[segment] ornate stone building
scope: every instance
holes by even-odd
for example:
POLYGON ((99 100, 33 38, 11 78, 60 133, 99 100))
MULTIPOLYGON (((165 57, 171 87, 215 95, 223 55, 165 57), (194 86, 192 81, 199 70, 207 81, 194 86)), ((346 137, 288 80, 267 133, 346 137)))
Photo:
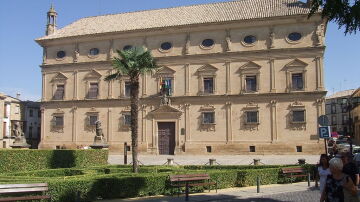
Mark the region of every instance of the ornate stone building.
POLYGON ((57 13, 52 7, 48 14, 47 35, 36 40, 44 49, 42 69, 42 85, 41 148, 53 148, 64 145, 68 148, 74 148, 91 144, 95 135, 94 124, 97 120, 101 121, 104 133, 112 151, 122 151, 123 143, 131 141, 129 126, 129 87, 128 78, 124 76, 115 81, 107 82, 103 78, 112 72, 111 58, 115 56, 116 50, 126 49, 136 46, 142 46, 149 49, 161 67, 157 72, 141 76, 139 119, 139 147, 141 152, 155 154, 255 154, 318 153, 322 151, 323 142, 319 142, 317 131, 317 116, 324 114, 323 54, 325 49, 324 38, 327 23, 317 14, 308 20, 307 16, 309 9, 307 4, 296 0, 241 0, 217 3, 91 17, 80 19, 61 29, 56 28, 57 13), (165 87, 169 99, 162 99, 160 87, 165 87))

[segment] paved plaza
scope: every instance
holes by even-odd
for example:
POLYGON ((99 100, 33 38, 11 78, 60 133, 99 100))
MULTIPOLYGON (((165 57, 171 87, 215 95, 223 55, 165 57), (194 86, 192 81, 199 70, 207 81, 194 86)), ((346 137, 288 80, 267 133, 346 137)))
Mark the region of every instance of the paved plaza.
MULTIPOLYGON (((174 164, 183 165, 204 165, 208 163, 210 159, 216 159, 216 163, 222 165, 248 165, 253 163, 255 159, 260 159, 260 163, 268 165, 293 164, 297 164, 299 159, 305 159, 306 163, 313 164, 318 163, 320 155, 195 155, 139 155, 139 160, 141 164, 146 165, 162 165, 167 163, 167 159, 173 158, 174 164)), ((124 164, 124 156, 117 154, 110 154, 108 161, 111 164, 124 164)), ((131 163, 132 159, 129 151, 128 159, 128 163, 131 163)))
MULTIPOLYGON (((241 187, 218 190, 217 194, 213 189, 209 194, 208 192, 192 194, 190 196, 190 201, 214 201, 231 202, 235 201, 252 202, 282 202, 286 201, 299 202, 315 202, 320 200, 320 192, 312 186, 308 188, 307 182, 299 182, 301 183, 286 184, 264 185, 260 187, 260 193, 257 193, 257 187, 241 187)), ((185 197, 183 195, 179 197, 175 196, 161 196, 149 197, 126 199, 102 200, 101 202, 168 202, 178 202, 185 201, 185 197)))

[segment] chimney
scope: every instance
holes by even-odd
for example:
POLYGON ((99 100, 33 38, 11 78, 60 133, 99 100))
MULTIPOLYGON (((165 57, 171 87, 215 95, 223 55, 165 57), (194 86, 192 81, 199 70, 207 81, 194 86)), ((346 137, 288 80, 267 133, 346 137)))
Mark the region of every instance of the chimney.
POLYGON ((16 95, 17 100, 18 99, 20 99, 20 95, 22 94, 18 93, 16 95))

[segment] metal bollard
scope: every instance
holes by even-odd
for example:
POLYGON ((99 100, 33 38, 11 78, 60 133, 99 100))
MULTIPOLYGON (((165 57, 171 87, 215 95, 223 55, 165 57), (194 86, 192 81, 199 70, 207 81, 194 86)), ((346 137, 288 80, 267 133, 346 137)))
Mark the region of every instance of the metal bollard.
POLYGON ((127 165, 127 142, 124 142, 124 165, 127 165))
POLYGON ((298 159, 298 164, 301 165, 305 164, 306 162, 306 160, 304 159, 298 159))
POLYGON ((257 180, 257 193, 260 193, 260 178, 258 175, 257 180))
POLYGON ((254 161, 254 165, 259 165, 260 161, 260 159, 253 159, 254 161))
POLYGON ((174 159, 172 158, 168 158, 167 161, 167 165, 173 165, 174 163, 174 159))
POLYGON ((310 174, 309 172, 307 177, 308 183, 308 187, 310 187, 310 174))
POLYGON ((216 159, 209 159, 209 165, 211 166, 215 164, 216 163, 216 159))

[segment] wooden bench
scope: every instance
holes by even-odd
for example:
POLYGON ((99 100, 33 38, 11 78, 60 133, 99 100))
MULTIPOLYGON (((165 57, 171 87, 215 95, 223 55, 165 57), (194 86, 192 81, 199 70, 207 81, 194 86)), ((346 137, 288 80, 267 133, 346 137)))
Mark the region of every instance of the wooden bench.
MULTIPOLYGON (((188 201, 189 199, 189 189, 190 187, 203 186, 208 186, 209 191, 210 193, 210 187, 211 185, 215 185, 216 191, 217 193, 217 182, 215 182, 211 181, 210 176, 207 174, 184 174, 182 175, 170 175, 170 184, 172 187, 176 187, 179 189, 182 187, 185 187, 185 196, 186 196, 185 200, 188 201)), ((179 191, 178 192, 178 197, 179 195, 179 191)))
POLYGON ((309 174, 304 168, 300 167, 295 167, 293 168, 281 168, 282 175, 285 177, 290 178, 290 182, 292 183, 292 179, 298 177, 307 177, 309 174))
POLYGON ((48 191, 48 184, 46 183, 37 183, 33 184, 0 184, 0 202, 9 201, 16 201, 33 200, 48 199, 52 198, 50 196, 45 194, 46 191, 48 191), (7 194, 21 194, 21 195, 26 194, 30 194, 32 195, 24 196, 10 196, 3 198, 2 195, 6 195, 7 194), (41 194, 38 193, 41 192, 41 194))

